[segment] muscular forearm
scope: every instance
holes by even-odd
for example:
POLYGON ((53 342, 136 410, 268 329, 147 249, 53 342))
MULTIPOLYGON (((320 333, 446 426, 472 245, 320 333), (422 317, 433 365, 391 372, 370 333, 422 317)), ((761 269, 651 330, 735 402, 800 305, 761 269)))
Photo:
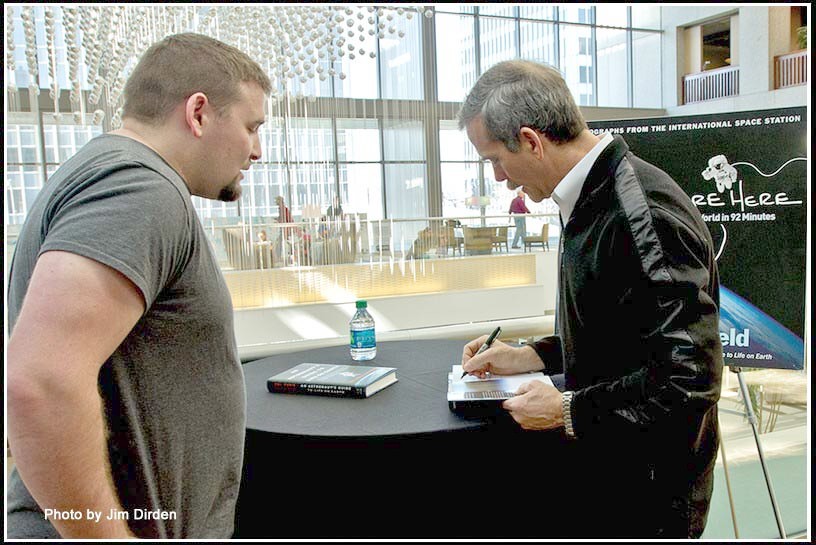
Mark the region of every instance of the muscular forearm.
POLYGON ((78 389, 75 384, 61 386, 54 381, 43 383, 16 377, 8 384, 8 438, 15 464, 29 491, 43 510, 47 519, 64 538, 123 538, 132 537, 124 520, 107 520, 108 514, 120 512, 121 507, 111 483, 100 399, 94 383, 78 389))

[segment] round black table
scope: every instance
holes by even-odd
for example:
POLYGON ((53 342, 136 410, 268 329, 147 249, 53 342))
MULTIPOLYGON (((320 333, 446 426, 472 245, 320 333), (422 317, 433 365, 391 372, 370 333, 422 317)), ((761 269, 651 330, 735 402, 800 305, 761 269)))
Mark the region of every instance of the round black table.
POLYGON ((479 418, 458 416, 449 410, 446 398, 448 373, 461 359, 463 341, 424 340, 380 342, 376 359, 359 364, 396 367, 398 382, 364 400, 267 392, 266 378, 303 362, 351 364, 348 347, 340 346, 277 355, 244 364, 247 395, 247 431, 243 474, 236 515, 235 538, 546 538, 557 534, 546 521, 556 506, 541 503, 549 486, 560 486, 561 432, 523 432, 504 411, 494 416, 479 418), (526 486, 536 498, 521 499, 526 486))

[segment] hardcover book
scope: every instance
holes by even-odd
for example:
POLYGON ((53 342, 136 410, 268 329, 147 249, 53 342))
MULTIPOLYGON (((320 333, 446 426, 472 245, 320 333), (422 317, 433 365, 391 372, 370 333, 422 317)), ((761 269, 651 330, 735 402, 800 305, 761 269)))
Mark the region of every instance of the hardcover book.
POLYGON ((355 365, 344 365, 309 363, 302 363, 267 379, 267 389, 273 393, 284 393, 318 395, 340 397, 367 398, 397 381, 396 368, 355 365))
POLYGON ((500 412, 502 401, 514 396, 516 391, 522 384, 534 380, 539 380, 547 384, 553 385, 550 377, 540 372, 536 372, 508 375, 489 375, 483 379, 468 375, 461 377, 462 371, 461 365, 453 365, 448 378, 448 389, 447 398, 450 410, 459 413, 487 414, 500 412))

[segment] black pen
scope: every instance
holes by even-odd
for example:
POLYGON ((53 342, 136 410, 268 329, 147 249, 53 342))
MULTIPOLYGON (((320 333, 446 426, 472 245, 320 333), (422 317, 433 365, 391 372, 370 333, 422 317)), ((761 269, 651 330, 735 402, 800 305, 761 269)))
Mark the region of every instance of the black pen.
MULTIPOLYGON (((488 349, 501 332, 501 327, 495 327, 497 328, 493 331, 485 342, 476 353, 474 356, 480 354, 488 349)), ((465 377, 469 372, 464 371, 460 379, 465 377)))

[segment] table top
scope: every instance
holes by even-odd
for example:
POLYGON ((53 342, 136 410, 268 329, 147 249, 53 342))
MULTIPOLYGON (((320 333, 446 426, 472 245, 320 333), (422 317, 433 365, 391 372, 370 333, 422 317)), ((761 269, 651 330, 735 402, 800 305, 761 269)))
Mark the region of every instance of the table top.
POLYGON ((347 345, 280 354, 243 364, 247 393, 247 430, 282 435, 320 438, 389 437, 434 433, 483 427, 486 421, 457 415, 449 410, 446 396, 448 375, 452 365, 460 363, 464 342, 445 340, 418 340, 414 341, 394 341, 377 343, 377 358, 368 362, 352 362, 347 345), (395 367, 398 381, 368 398, 359 399, 297 394, 269 393, 265 382, 269 377, 303 362, 395 367))

